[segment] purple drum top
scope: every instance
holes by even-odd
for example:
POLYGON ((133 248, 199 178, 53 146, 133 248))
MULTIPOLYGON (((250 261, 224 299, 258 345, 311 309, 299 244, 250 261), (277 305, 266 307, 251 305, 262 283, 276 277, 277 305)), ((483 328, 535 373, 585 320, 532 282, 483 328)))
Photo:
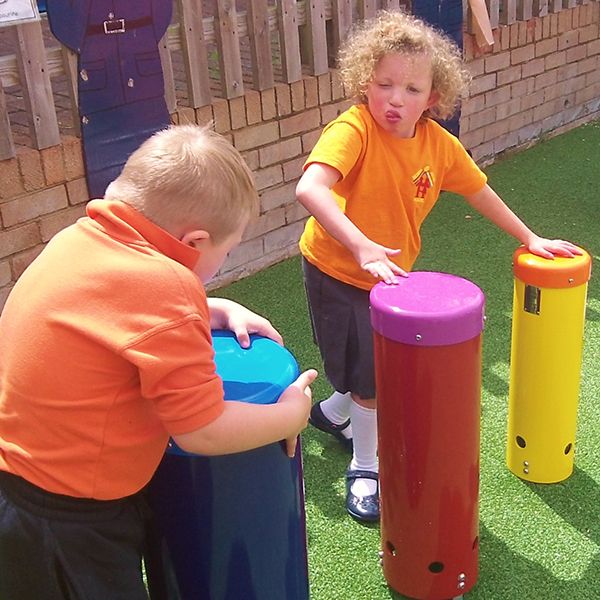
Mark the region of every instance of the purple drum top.
POLYGON ((389 285, 382 282, 374 286, 370 293, 371 313, 371 323, 374 330, 385 338, 406 344, 428 346, 437 346, 457 344, 478 336, 482 332, 484 321, 485 297, 480 288, 466 279, 446 273, 414 271, 405 278, 399 276, 397 284, 389 285))

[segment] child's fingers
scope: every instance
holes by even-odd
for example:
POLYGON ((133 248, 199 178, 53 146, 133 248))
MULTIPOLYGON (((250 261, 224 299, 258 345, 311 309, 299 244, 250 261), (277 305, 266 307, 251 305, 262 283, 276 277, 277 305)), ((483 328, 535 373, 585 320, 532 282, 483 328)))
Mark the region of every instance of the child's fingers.
POLYGON ((286 450, 287 456, 292 459, 295 455, 295 453, 297 445, 297 436, 292 437, 294 438, 290 438, 286 440, 286 450))
POLYGON ((299 389, 304 393, 311 397, 311 391, 309 387, 316 378, 319 373, 314 369, 309 369, 301 373, 298 377, 291 385, 299 389))

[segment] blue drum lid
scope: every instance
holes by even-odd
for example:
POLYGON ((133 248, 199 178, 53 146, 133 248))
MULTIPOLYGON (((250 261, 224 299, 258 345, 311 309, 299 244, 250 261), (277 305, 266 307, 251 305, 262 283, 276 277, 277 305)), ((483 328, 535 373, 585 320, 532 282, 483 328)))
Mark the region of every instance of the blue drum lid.
POLYGON ((296 360, 289 351, 272 340, 258 335, 250 335, 251 344, 249 348, 243 349, 231 331, 217 330, 212 332, 217 374, 223 379, 225 400, 233 400, 256 404, 268 404, 275 403, 280 395, 298 376, 299 372, 296 360))
MULTIPOLYGON (((223 381, 225 399, 255 404, 274 404, 281 394, 299 375, 299 369, 296 360, 289 351, 272 340, 259 335, 250 335, 250 347, 245 349, 240 346, 233 332, 224 330, 213 330, 212 335, 215 354, 216 371, 223 381)), ((168 454, 191 456, 170 440, 167 449, 168 454)))

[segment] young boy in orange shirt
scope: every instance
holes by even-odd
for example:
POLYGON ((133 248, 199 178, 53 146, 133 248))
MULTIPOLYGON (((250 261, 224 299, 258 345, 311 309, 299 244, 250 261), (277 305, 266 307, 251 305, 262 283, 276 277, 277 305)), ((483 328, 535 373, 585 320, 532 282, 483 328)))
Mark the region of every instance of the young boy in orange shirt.
POLYGON ((389 284, 410 270, 421 248, 420 227, 444 189, 462 195, 472 207, 541 257, 572 256, 580 251, 567 241, 543 239, 535 234, 511 211, 486 182, 486 175, 479 169, 458 140, 433 119, 450 117, 470 78, 455 44, 420 20, 400 12, 384 13, 360 26, 346 41, 340 56, 340 71, 346 90, 358 103, 327 125, 309 157, 297 188, 297 197, 311 214, 300 242, 306 286, 314 334, 322 356, 327 377, 335 391, 331 397, 312 406, 310 422, 354 450, 347 472, 346 508, 349 514, 360 521, 377 521, 379 513, 376 409, 372 334, 369 315, 369 291, 380 279, 389 284))
POLYGON ((203 286, 218 270, 231 249, 238 244, 249 218, 257 211, 258 199, 251 173, 239 154, 224 137, 196 126, 178 126, 156 133, 131 155, 119 177, 107 189, 104 199, 89 202, 86 217, 56 235, 16 283, 0 317, 0 599, 147 599, 140 562, 144 532, 142 490, 158 466, 170 435, 183 450, 209 455, 239 452, 284 439, 293 457, 296 437, 307 423, 314 370, 302 373, 273 406, 224 401, 222 383, 216 373, 211 338, 211 328, 233 329, 243 347, 248 345, 250 332, 266 335, 281 343, 281 337, 268 321, 230 300, 207 298, 203 286))

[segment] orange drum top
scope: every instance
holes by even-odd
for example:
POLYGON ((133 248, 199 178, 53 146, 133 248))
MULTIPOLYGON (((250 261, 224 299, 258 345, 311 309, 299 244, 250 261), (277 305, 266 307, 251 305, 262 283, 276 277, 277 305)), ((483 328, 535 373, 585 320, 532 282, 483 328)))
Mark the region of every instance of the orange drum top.
POLYGON ((572 258, 558 257, 551 259, 546 259, 530 253, 522 246, 515 251, 513 258, 513 269, 515 277, 527 284, 545 288, 565 288, 574 287, 584 284, 589 280, 591 273, 591 257, 585 250, 580 249, 583 253, 572 258))

